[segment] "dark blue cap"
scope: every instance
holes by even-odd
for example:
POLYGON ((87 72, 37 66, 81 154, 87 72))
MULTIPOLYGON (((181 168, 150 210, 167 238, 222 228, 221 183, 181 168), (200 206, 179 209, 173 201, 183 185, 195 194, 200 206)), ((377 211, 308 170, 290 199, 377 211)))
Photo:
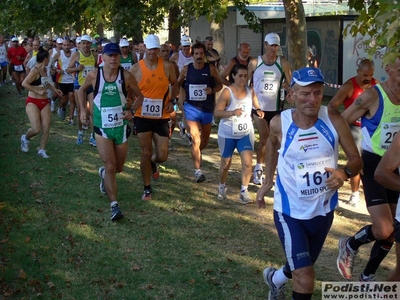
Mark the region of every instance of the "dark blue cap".
POLYGON ((103 49, 102 53, 105 54, 109 55, 113 54, 117 54, 121 55, 121 52, 119 46, 115 43, 107 43, 103 48, 103 49))

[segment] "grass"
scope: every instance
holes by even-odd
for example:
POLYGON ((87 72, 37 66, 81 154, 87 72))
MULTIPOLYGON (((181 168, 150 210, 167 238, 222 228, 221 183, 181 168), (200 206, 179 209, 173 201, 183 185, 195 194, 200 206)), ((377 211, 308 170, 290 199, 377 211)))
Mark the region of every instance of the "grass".
MULTIPOLYGON (((268 290, 262 279, 262 270, 269 265, 278 267, 284 263, 284 257, 272 219, 272 191, 267 201, 267 210, 258 210, 255 205, 241 206, 237 201, 240 184, 240 161, 236 154, 228 180, 228 201, 222 202, 216 201, 218 178, 219 154, 214 127, 209 147, 203 153, 203 168, 208 180, 200 185, 193 182, 194 175, 187 142, 174 133, 173 142, 175 146, 167 162, 162 165, 160 180, 152 183, 154 194, 151 203, 140 200, 143 189, 139 167, 139 149, 136 137, 129 138, 129 152, 124 172, 118 175, 118 200, 126 218, 118 222, 110 222, 108 198, 100 194, 98 170, 101 163, 96 149, 88 145, 88 134, 85 132, 85 145, 75 145, 76 130, 54 114, 47 151, 50 156, 48 160, 37 157, 38 138, 31 141, 29 154, 20 151, 20 137, 29 127, 25 109, 25 100, 17 98, 15 88, 9 84, 0 88, 0 125, 2 129, 0 146, 1 192, 0 211, 0 299, 266 299, 268 290)), ((359 210, 350 210, 345 207, 337 211, 335 221, 316 267, 317 273, 315 299, 321 298, 321 281, 331 280, 342 281, 336 269, 336 245, 339 235, 353 233, 368 221, 368 217, 359 210)), ((385 278, 389 269, 393 267, 394 256, 392 252, 379 270, 378 277, 385 278)), ((361 250, 356 272, 360 271, 368 256, 368 246, 361 250)), ((258 187, 249 186, 254 198, 258 187)), ((348 199, 348 191, 344 190, 341 198, 348 199)))

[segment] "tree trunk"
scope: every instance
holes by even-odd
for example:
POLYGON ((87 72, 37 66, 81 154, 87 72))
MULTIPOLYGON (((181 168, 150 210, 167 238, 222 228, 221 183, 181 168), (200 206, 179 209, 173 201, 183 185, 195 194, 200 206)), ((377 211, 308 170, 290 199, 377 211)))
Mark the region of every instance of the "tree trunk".
POLYGON ((181 26, 179 26, 175 27, 177 23, 177 18, 180 13, 180 8, 175 6, 170 8, 169 12, 168 21, 168 32, 169 30, 168 36, 168 40, 177 48, 173 50, 177 49, 180 42, 181 30, 181 26))
POLYGON ((210 34, 213 38, 214 43, 214 47, 219 53, 220 59, 221 57, 220 65, 226 65, 226 56, 225 45, 224 26, 224 22, 222 21, 223 22, 219 23, 212 22, 210 28, 210 34))
POLYGON ((285 11, 288 41, 288 58, 292 71, 306 66, 307 62, 307 30, 306 25, 305 14, 303 5, 302 0, 283 0, 285 11))

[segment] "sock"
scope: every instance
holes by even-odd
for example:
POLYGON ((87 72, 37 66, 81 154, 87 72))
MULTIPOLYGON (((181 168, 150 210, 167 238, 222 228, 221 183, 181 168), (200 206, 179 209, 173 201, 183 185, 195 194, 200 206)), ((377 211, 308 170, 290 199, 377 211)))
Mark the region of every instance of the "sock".
POLYGON ((91 133, 91 134, 91 135, 94 140, 95 136, 94 132, 91 133))
POLYGON ((352 237, 350 239, 348 243, 348 244, 352 250, 357 251, 360 246, 376 240, 377 239, 373 236, 372 229, 372 225, 367 225, 362 228, 352 237))
POLYGON ((226 187, 225 183, 219 183, 219 187, 226 187))
POLYGON ((248 186, 241 185, 241 193, 245 192, 248 188, 248 186))
POLYGON ((293 291, 292 294, 292 299, 295 300, 311 300, 312 298, 312 293, 310 294, 306 294, 300 293, 293 291))
POLYGON ((255 170, 263 170, 263 164, 257 163, 254 169, 255 170))
POLYGON ((289 279, 284 273, 284 266, 276 271, 275 272, 272 277, 272 281, 277 288, 279 288, 284 284, 289 281, 290 277, 289 279))
POLYGON ((116 201, 112 201, 110 204, 111 208, 112 207, 117 204, 119 203, 116 201))
POLYGON ((292 279, 292 271, 291 273, 290 268, 288 264, 289 263, 286 263, 283 268, 283 272, 286 277, 290 279, 292 279))
POLYGON ((147 187, 145 184, 144 189, 145 190, 149 190, 151 193, 152 191, 151 185, 147 185, 147 187))
POLYGON ((82 134, 83 136, 83 130, 78 130, 78 134, 82 134))
POLYGON ((195 175, 199 173, 201 173, 201 169, 195 169, 195 175))
POLYGON ((353 192, 352 195, 352 196, 357 197, 359 197, 359 191, 355 191, 357 192, 353 192))
POLYGON ((375 274, 380 264, 389 252, 394 242, 390 242, 386 240, 376 240, 371 250, 370 257, 370 258, 364 270, 363 275, 368 276, 372 274, 375 274))

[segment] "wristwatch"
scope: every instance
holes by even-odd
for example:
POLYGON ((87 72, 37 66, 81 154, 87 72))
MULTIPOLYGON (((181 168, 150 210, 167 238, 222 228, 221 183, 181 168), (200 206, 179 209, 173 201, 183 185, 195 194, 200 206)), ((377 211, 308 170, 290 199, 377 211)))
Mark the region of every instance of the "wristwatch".
POLYGON ((347 178, 351 178, 353 174, 350 168, 346 167, 344 170, 347 176, 347 178))

